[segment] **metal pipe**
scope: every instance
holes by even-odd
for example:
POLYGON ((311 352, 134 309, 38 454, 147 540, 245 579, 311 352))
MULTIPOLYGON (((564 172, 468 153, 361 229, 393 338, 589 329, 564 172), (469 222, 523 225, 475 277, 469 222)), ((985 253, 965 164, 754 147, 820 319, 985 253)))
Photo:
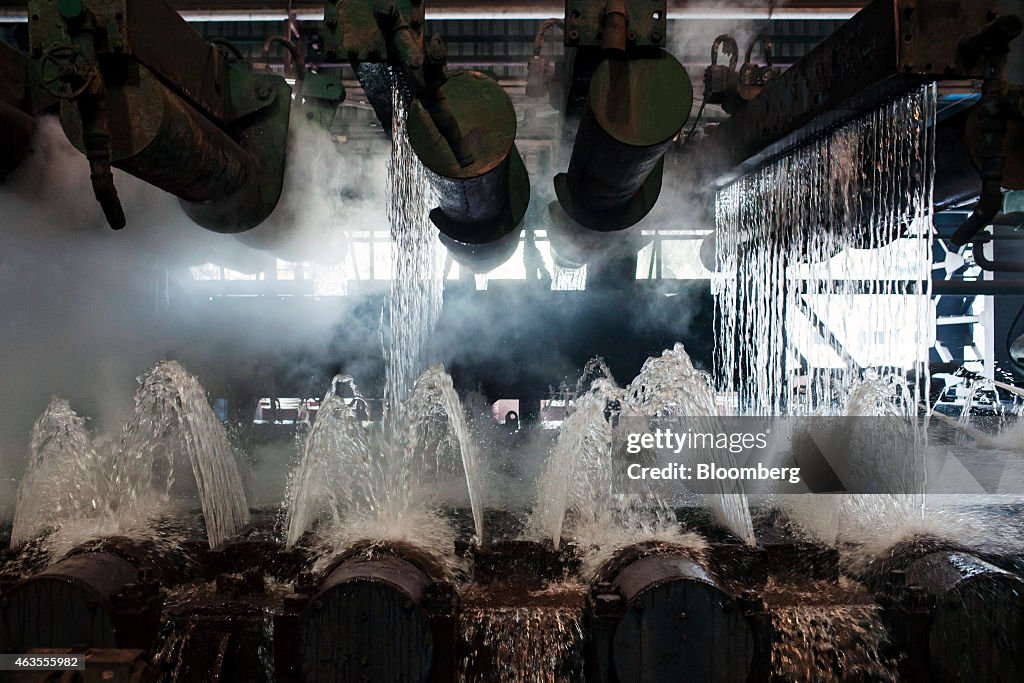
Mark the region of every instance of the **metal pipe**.
MULTIPOLYGON (((186 212, 204 227, 221 232, 234 232, 252 227, 268 216, 276 201, 268 208, 263 199, 256 160, 222 130, 168 89, 146 67, 136 66, 132 79, 121 82, 108 82, 107 97, 110 104, 113 133, 111 140, 113 165, 179 197, 185 204, 186 212)), ((61 107, 61 122, 71 142, 82 151, 87 150, 80 110, 74 104, 65 102, 61 107)))
POLYGON ((751 672, 755 651, 754 635, 746 615, 734 596, 693 556, 683 549, 637 545, 623 550, 601 573, 599 581, 607 586, 605 592, 622 597, 621 613, 608 644, 612 667, 620 680, 652 683, 675 679, 683 669, 692 680, 746 681, 751 672))
POLYGON ((1024 580, 977 557, 963 552, 939 551, 924 556, 912 562, 904 571, 907 589, 921 591, 934 604, 928 635, 929 672, 938 681, 973 680, 1022 680, 1024 674, 1024 580))
POLYGON ((308 603, 299 613, 296 629, 299 669, 306 680, 350 681, 361 680, 445 681, 454 678, 454 611, 458 599, 448 583, 439 579, 439 572, 427 556, 411 547, 377 546, 372 559, 359 550, 341 557, 312 594, 308 603))
POLYGON ((70 556, 16 584, 2 594, 0 615, 6 640, 0 647, 6 651, 25 652, 32 648, 148 648, 159 629, 161 602, 158 584, 152 581, 131 562, 112 552, 87 552, 70 556))
POLYGON ((577 132, 568 172, 556 176, 554 182, 559 204, 572 219, 586 228, 602 231, 622 230, 636 223, 649 213, 660 194, 664 154, 688 118, 692 102, 692 88, 685 69, 671 54, 657 50, 629 58, 609 57, 596 68, 590 83, 587 104, 577 132), (664 98, 663 93, 672 93, 672 97, 664 98))
POLYGON ((466 245, 481 245, 496 242, 514 232, 524 217, 529 201, 529 181, 523 161, 515 147, 516 117, 510 98, 496 81, 481 72, 466 71, 448 78, 440 89, 459 128, 467 133, 463 142, 472 161, 466 166, 458 159, 423 102, 415 100, 410 106, 407 128, 411 146, 426 168, 430 181, 437 193, 439 205, 430 215, 437 228, 451 240, 466 245))
POLYGON ((39 85, 61 102, 61 123, 71 142, 88 156, 96 194, 114 228, 124 224, 109 169, 112 165, 180 197, 187 215, 200 225, 217 232, 238 232, 257 226, 273 211, 281 192, 292 91, 280 76, 252 72, 233 64, 160 0, 127 0, 54 3, 31 0, 32 13, 41 19, 31 22, 29 36, 40 74, 39 85))

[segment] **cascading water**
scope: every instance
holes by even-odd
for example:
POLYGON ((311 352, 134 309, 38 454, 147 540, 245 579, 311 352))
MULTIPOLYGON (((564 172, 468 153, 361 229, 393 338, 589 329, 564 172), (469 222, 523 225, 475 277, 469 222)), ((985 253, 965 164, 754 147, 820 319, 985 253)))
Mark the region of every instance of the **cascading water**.
POLYGON ((120 438, 98 447, 86 430, 84 422, 63 399, 53 399, 33 429, 29 467, 20 489, 15 515, 14 544, 19 545, 51 528, 60 527, 64 536, 52 540, 52 556, 90 538, 112 535, 158 535, 150 526, 160 515, 178 509, 202 508, 209 545, 215 549, 248 522, 248 509, 234 454, 225 431, 208 404, 201 384, 175 361, 161 361, 139 378, 140 386, 135 397, 135 409, 120 438))
POLYGON ((125 511, 146 510, 155 502, 162 507, 198 504, 203 513, 209 545, 216 549, 229 537, 237 534, 249 519, 248 507, 234 452, 224 429, 207 401, 205 391, 196 378, 175 361, 161 361, 143 375, 135 399, 135 410, 124 430, 113 461, 114 508, 125 511))
POLYGON ((425 347, 435 327, 441 308, 443 293, 443 283, 438 262, 436 232, 429 219, 430 208, 435 205, 432 190, 423 165, 411 147, 406 130, 407 100, 397 76, 392 85, 393 124, 391 160, 388 169, 388 215, 393 243, 393 272, 382 323, 383 346, 386 360, 385 397, 388 408, 386 420, 393 424, 401 422, 402 404, 409 395, 413 383, 426 366, 425 347))
POLYGON ((477 496, 477 457, 462 407, 450 378, 440 366, 432 366, 414 383, 412 393, 403 408, 403 425, 398 430, 359 422, 351 406, 335 391, 340 384, 348 385, 356 402, 364 400, 350 377, 337 376, 305 443, 304 452, 290 490, 286 516, 287 542, 290 547, 319 522, 319 535, 334 549, 365 538, 411 542, 444 555, 450 549, 452 532, 438 510, 442 504, 456 505, 469 502, 479 539, 483 533, 482 505, 477 496))
MULTIPOLYGON (((648 359, 638 375, 625 389, 619 389, 606 375, 598 374, 589 391, 579 396, 574 409, 562 425, 556 445, 538 482, 537 502, 531 518, 528 533, 540 539, 550 539, 557 548, 566 531, 583 546, 605 549, 676 532, 676 521, 670 501, 652 493, 638 494, 615 493, 613 476, 614 453, 622 439, 607 412, 614 409, 619 422, 640 419, 649 425, 651 418, 685 418, 705 423, 713 420, 716 412, 713 393, 707 379, 694 368, 682 346, 678 344, 657 358, 648 359)), ((723 490, 707 497, 707 502, 719 523, 746 542, 753 542, 753 530, 746 498, 741 491, 723 490)))
POLYGON ((108 484, 104 477, 107 463, 94 446, 85 425, 85 420, 77 415, 65 399, 53 397, 34 425, 31 437, 28 467, 19 487, 10 543, 16 547, 67 521, 95 517, 106 512, 108 484))
POLYGON ((293 546, 317 521, 330 520, 330 528, 321 531, 334 548, 365 538, 409 541, 446 554, 452 531, 436 510, 439 499, 458 500, 460 493, 451 491, 453 479, 464 481, 469 503, 478 540, 483 540, 483 512, 476 452, 459 398, 449 377, 439 365, 425 369, 427 345, 441 310, 443 286, 437 259, 435 231, 427 216, 434 199, 421 162, 412 150, 406 132, 407 98, 399 78, 392 78, 393 144, 388 174, 388 214, 393 242, 393 273, 380 328, 385 359, 385 410, 381 427, 366 427, 356 420, 347 403, 334 392, 338 383, 347 383, 360 401, 364 400, 350 377, 336 377, 305 443, 303 455, 291 486, 286 515, 287 543, 293 546))
POLYGON ((902 377, 927 364, 934 153, 935 86, 929 84, 896 99, 873 112, 806 143, 720 191, 717 198, 717 261, 722 274, 715 283, 719 330, 716 348, 716 379, 720 390, 737 392, 741 414, 772 415, 823 412, 835 414, 842 397, 869 366, 879 374, 902 377))

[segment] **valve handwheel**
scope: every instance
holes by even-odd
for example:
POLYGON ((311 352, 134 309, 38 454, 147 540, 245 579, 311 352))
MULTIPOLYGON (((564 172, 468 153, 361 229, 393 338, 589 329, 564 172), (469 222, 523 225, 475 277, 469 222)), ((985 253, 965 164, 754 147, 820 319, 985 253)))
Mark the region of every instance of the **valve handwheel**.
POLYGON ((95 66, 79 48, 69 45, 58 45, 49 49, 42 58, 40 67, 41 77, 41 85, 47 92, 60 99, 70 100, 79 96, 89 87, 95 76, 95 66))

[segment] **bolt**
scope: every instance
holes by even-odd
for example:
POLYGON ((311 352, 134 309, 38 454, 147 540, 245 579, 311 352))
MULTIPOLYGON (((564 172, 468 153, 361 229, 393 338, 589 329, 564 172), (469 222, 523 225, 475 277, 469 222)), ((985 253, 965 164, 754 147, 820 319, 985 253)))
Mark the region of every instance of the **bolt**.
POLYGON ((313 601, 313 606, 314 610, 318 611, 322 610, 324 606, 322 600, 318 600, 313 601))
POLYGON ((579 41, 579 32, 576 30, 571 30, 568 35, 569 40, 574 43, 579 41))
POLYGON ((335 29, 338 25, 338 23, 337 19, 331 18, 326 21, 326 25, 331 29, 335 29))
POLYGON ((256 94, 259 99, 264 100, 268 99, 271 94, 271 89, 266 83, 262 83, 257 86, 256 90, 256 94))
POLYGON ((651 34, 652 41, 657 42, 661 40, 662 36, 661 32, 658 30, 654 30, 651 34))

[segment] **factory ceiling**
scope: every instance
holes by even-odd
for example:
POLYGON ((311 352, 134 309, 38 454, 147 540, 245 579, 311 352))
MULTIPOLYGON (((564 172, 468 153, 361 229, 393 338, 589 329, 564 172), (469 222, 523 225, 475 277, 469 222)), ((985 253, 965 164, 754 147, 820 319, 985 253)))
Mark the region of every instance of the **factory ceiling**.
MULTIPOLYGON (((860 0, 669 0, 669 19, 709 20, 714 19, 776 19, 783 20, 806 19, 846 19, 868 3, 860 0)), ((287 3, 256 0, 172 0, 169 4, 190 20, 267 20, 284 19, 289 9, 300 20, 318 20, 322 18, 322 3, 314 0, 297 0, 287 3)), ((538 19, 561 16, 564 11, 563 3, 550 0, 517 0, 513 2, 478 0, 439 0, 427 3, 427 18, 434 19, 538 19)), ((0 18, 24 18, 26 0, 0 0, 0 18)))

